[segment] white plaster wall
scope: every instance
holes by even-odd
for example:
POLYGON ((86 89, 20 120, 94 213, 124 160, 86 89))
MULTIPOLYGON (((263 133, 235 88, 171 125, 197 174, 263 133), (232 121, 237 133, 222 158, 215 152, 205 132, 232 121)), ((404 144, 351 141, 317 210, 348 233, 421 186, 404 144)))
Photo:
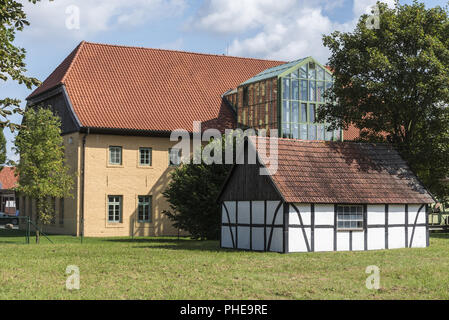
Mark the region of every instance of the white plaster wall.
POLYGON ((264 224, 264 201, 253 201, 252 204, 252 218, 253 224, 264 224))
MULTIPOLYGON (((311 225, 311 205, 307 204, 295 204, 301 215, 303 225, 311 225)), ((298 215, 298 214, 291 204, 289 207, 289 224, 292 225, 300 225, 300 221, 298 215)))
POLYGON ((239 201, 238 204, 237 218, 239 224, 249 224, 250 222, 250 202, 248 201, 239 201))
POLYGON ((413 227, 409 227, 408 229, 409 243, 409 247, 411 243, 411 248, 426 247, 427 239, 427 234, 426 227, 422 226, 424 227, 416 227, 415 230, 413 238, 413 242, 412 243, 411 240, 413 231, 413 227))
POLYGON ((257 250, 262 251, 264 250, 264 228, 262 227, 254 227, 252 230, 252 244, 253 250, 257 250))
MULTIPOLYGON (((267 225, 271 225, 273 221, 273 217, 277 207, 279 205, 280 201, 267 201, 267 225)), ((275 221, 275 225, 278 224, 283 224, 283 211, 282 204, 278 211, 275 221)))
MULTIPOLYGON (((283 228, 273 228, 273 232, 272 237, 270 251, 279 252, 283 252, 283 228)), ((266 229, 266 233, 267 245, 268 245, 270 234, 271 229, 272 228, 268 227, 266 229)))
POLYGON ((316 228, 314 232, 315 246, 315 251, 333 251, 333 241, 334 233, 333 229, 327 228, 316 228))
POLYGON ((364 249, 364 231, 360 232, 355 232, 355 230, 352 234, 352 250, 355 251, 363 251, 364 249))
POLYGON ((388 235, 389 249, 400 248, 404 248, 405 246, 405 228, 403 227, 390 227, 388 230, 388 235))
POLYGON ((237 228, 238 232, 238 246, 236 246, 240 249, 250 249, 250 228, 248 227, 242 227, 240 226, 237 228))
POLYGON ((370 225, 374 225, 385 224, 385 205, 368 205, 367 208, 367 224, 370 225))
POLYGON ((416 216, 417 218, 417 224, 422 224, 426 222, 426 216, 425 218, 426 213, 425 210, 426 210, 424 205, 421 210, 420 212, 419 209, 422 206, 420 205, 409 205, 408 208, 408 223, 410 224, 414 224, 415 222, 416 216), (419 214, 418 212, 419 210, 419 214))
POLYGON ((350 250, 350 245, 349 247, 350 241, 350 239, 349 232, 337 232, 337 250, 340 251, 346 251, 350 250))
POLYGON ((389 205, 389 215, 388 219, 389 225, 396 224, 405 224, 405 205, 389 205))
MULTIPOLYGON (((222 247, 227 248, 233 248, 233 246, 230 229, 228 226, 222 226, 221 233, 222 241, 221 243, 222 247)), ((231 228, 235 239, 235 227, 233 227, 231 228)))
POLYGON ((315 205, 315 225, 334 225, 334 205, 330 205, 319 204, 315 205))
POLYGON ((367 249, 370 250, 376 250, 385 249, 385 228, 368 228, 367 241, 367 249))
POLYGON ((227 214, 224 206, 222 206, 222 222, 225 223, 235 223, 236 219, 235 221, 236 204, 235 201, 225 201, 224 204, 225 204, 227 208, 229 213, 230 221, 228 221, 227 214))
MULTIPOLYGON (((306 242, 304 238, 304 234, 301 228, 289 228, 288 243, 289 246, 288 251, 291 252, 308 252, 306 242)), ((309 246, 310 248, 311 246, 311 228, 304 228, 309 246)))

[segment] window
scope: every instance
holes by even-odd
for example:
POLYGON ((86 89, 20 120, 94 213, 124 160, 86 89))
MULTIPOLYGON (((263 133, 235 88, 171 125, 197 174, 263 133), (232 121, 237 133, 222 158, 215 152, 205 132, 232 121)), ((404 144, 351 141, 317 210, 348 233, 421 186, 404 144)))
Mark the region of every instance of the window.
POLYGON ((108 222, 113 223, 119 223, 121 222, 122 210, 122 196, 108 196, 108 222))
POLYGON ((176 166, 180 165, 181 161, 181 149, 170 148, 169 151, 169 165, 172 166, 176 166))
POLYGON ((142 166, 151 166, 152 164, 152 148, 139 148, 139 164, 142 166))
POLYGON ((363 206, 351 206, 337 206, 337 229, 342 230, 363 230, 364 221, 363 214, 363 206))
POLYGON ((64 224, 64 198, 60 198, 59 209, 59 224, 62 225, 64 224))
POLYGON ((114 165, 121 165, 122 163, 122 147, 118 146, 110 146, 109 149, 109 164, 114 165))
POLYGON ((138 196, 138 221, 141 222, 151 222, 151 196, 138 196))

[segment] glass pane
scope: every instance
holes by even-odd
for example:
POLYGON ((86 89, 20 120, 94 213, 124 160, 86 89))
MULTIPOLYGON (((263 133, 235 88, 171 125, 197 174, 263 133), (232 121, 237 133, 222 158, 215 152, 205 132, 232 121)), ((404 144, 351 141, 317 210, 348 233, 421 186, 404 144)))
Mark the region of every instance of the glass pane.
POLYGON ((285 122, 290 122, 290 112, 289 101, 283 101, 282 117, 282 121, 285 122))
POLYGON ((299 100, 299 81, 297 80, 292 80, 292 99, 295 100, 299 100))
POLYGON ((301 80, 301 91, 300 100, 307 101, 308 101, 308 81, 306 80, 301 80))
POLYGON ((325 72, 325 80, 328 81, 333 81, 333 78, 331 74, 327 72, 325 72))
POLYGON ((291 77, 294 78, 294 79, 299 77, 299 70, 297 70, 291 73, 291 77))
POLYGON ((303 65, 299 70, 299 72, 300 78, 305 79, 307 79, 308 70, 307 65, 303 65))
POLYGON ((297 123, 298 121, 299 123, 299 103, 297 102, 292 102, 292 118, 291 122, 297 123))
POLYGON ((300 121, 303 122, 307 122, 307 104, 303 103, 301 105, 301 117, 300 121))
POLYGON ((317 84, 317 101, 320 102, 324 102, 324 97, 325 83, 322 81, 318 81, 317 84))
POLYGON ((305 140, 307 140, 307 125, 300 125, 300 139, 305 140))
POLYGON ((299 138, 299 125, 297 123, 293 123, 295 124, 292 124, 292 130, 291 135, 292 133, 292 138, 297 139, 299 138))
POLYGON ((316 79, 315 64, 313 63, 309 63, 308 78, 311 79, 316 79))
POLYGON ((309 100, 312 101, 316 101, 316 82, 314 81, 309 81, 309 100))
POLYGON ((325 73, 324 69, 318 66, 317 69, 317 80, 325 80, 325 73))
POLYGON ((290 124, 286 123, 285 122, 282 126, 282 137, 286 138, 290 138, 290 124))
POLYGON ((315 114, 315 104, 310 104, 309 107, 309 122, 314 123, 316 119, 315 114))
POLYGON ((332 141, 333 139, 333 133, 332 129, 331 131, 328 131, 326 128, 325 130, 325 140, 328 141, 332 141))
POLYGON ((309 125, 309 133, 308 131, 309 140, 316 140, 316 125, 309 125))
POLYGON ((318 125, 317 128, 317 140, 325 140, 324 126, 322 125, 318 125))
POLYGON ((334 137, 335 135, 335 140, 338 141, 341 139, 341 131, 339 130, 335 130, 335 134, 334 137))
POLYGON ((286 78, 283 78, 283 98, 286 99, 290 99, 290 79, 286 78))

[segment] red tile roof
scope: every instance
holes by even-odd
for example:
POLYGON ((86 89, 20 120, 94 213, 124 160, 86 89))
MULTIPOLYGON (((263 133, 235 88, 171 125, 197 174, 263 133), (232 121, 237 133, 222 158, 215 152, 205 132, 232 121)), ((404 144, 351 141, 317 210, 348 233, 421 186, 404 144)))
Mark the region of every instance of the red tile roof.
MULTIPOLYGON (((345 142, 329 142, 307 141, 288 139, 278 139, 278 168, 276 173, 270 176, 285 201, 297 203, 334 203, 377 204, 412 204, 434 203, 433 198, 423 187, 398 153, 389 144, 380 144, 345 142)), ((266 145, 269 138, 259 139, 258 143, 266 145)), ((260 156, 261 163, 267 163, 268 159, 260 156)), ((249 140, 254 142, 254 137, 249 140)), ((270 150, 267 145, 265 150, 270 150)))
POLYGON ((61 84, 65 85, 74 110, 83 127, 145 130, 158 131, 171 131, 179 128, 192 131, 193 121, 200 121, 223 128, 235 127, 235 118, 230 109, 222 100, 221 95, 230 89, 235 88, 242 82, 268 68, 284 63, 280 61, 273 61, 165 50, 120 46, 82 42, 27 99, 34 98, 40 94, 61 84))
POLYGON ((17 186, 16 185, 18 181, 18 176, 15 176, 15 168, 13 167, 4 167, 0 172, 0 189, 12 189, 17 186))

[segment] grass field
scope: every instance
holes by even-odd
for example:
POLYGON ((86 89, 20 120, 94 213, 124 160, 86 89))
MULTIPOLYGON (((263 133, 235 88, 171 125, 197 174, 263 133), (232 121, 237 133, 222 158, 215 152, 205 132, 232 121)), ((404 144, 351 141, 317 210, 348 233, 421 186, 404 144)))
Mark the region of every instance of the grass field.
POLYGON ((42 238, 41 244, 23 244, 25 239, 17 237, 17 233, 4 230, 0 233, 0 299, 449 299, 449 234, 432 234, 430 247, 423 249, 408 249, 362 252, 344 252, 289 254, 240 252, 220 249, 218 241, 203 242, 172 238, 117 238, 87 239, 82 245, 77 238, 65 236, 52 236, 55 245, 42 238), (64 271, 68 265, 76 265, 80 267, 81 289, 70 291, 65 288, 67 276, 64 271), (364 270, 370 265, 377 265, 381 270, 380 290, 368 290, 365 285, 367 275, 364 270))

